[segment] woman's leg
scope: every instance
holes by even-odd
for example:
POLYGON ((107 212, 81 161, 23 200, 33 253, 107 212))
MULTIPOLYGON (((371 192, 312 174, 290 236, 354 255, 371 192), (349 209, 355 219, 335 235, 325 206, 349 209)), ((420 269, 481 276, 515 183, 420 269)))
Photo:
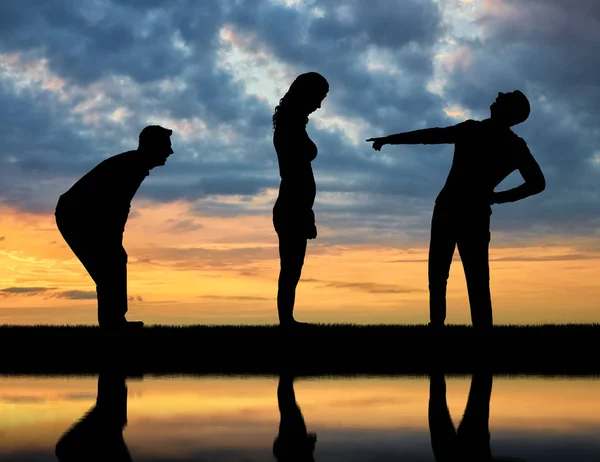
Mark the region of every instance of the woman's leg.
POLYGON ((316 440, 316 433, 308 433, 302 413, 296 401, 294 389, 294 380, 293 376, 286 374, 280 375, 277 391, 278 404, 280 415, 280 420, 279 433, 276 438, 273 445, 273 453, 278 461, 290 460, 305 461, 312 461, 316 440))
POLYGON ((279 276, 277 302, 279 321, 281 325, 289 325, 295 322, 293 315, 296 288, 300 278, 306 252, 307 243, 307 239, 302 236, 280 233, 279 238, 280 272, 279 276))

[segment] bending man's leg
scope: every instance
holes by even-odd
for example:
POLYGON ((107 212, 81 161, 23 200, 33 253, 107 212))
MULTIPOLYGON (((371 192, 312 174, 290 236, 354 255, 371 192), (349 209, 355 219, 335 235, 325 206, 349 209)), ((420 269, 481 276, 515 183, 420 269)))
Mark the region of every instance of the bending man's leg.
POLYGON ((98 390, 96 404, 83 418, 74 425, 61 437, 56 446, 55 452, 60 462, 103 461, 127 462, 131 461, 130 453, 123 438, 123 429, 127 422, 127 391, 124 374, 109 372, 101 372, 98 381, 98 390))
POLYGON ((280 325, 289 325, 294 323, 293 311, 295 302, 295 294, 297 285, 300 279, 307 246, 307 239, 303 237, 281 233, 279 237, 280 272, 279 276, 277 302, 279 319, 280 325))
POLYGON ((122 245, 122 236, 113 236, 108 232, 104 232, 73 220, 67 220, 63 219, 57 221, 59 230, 67 243, 93 279, 96 285, 98 308, 98 319, 100 326, 106 326, 124 323, 127 310, 127 273, 126 269, 127 255, 122 245))
POLYGON ((449 213, 436 206, 433 211, 429 251, 428 266, 429 291, 430 295, 430 321, 432 325, 439 326, 444 324, 446 317, 446 291, 449 274, 456 243, 449 213))
POLYGON ((117 326, 126 322, 125 317, 128 310, 127 287, 127 254, 121 244, 114 244, 109 248, 105 248, 103 254, 97 256, 98 262, 97 275, 98 313, 98 319, 100 327, 106 327, 117 326))
POLYGON ((493 319, 490 286, 489 253, 490 232, 489 227, 489 217, 481 217, 462 233, 458 241, 458 248, 464 268, 468 291, 472 322, 473 326, 486 328, 493 326, 493 319))

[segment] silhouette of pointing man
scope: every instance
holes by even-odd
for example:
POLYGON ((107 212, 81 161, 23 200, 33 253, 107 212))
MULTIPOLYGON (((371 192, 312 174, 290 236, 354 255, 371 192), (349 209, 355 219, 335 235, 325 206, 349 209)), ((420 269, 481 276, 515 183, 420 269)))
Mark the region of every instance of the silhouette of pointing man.
POLYGON ((373 142, 373 148, 378 151, 386 144, 455 144, 453 163, 445 184, 436 200, 432 217, 429 258, 430 327, 443 327, 446 317, 446 287, 454 251, 457 246, 463 265, 466 278, 473 326, 479 328, 492 327, 493 323, 489 271, 489 254, 491 205, 517 201, 545 190, 545 178, 538 164, 530 152, 525 141, 512 131, 511 127, 526 120, 530 112, 529 102, 523 93, 517 90, 509 93, 500 93, 490 107, 491 117, 482 121, 468 120, 456 125, 442 128, 430 128, 365 140, 373 142), (493 191, 515 169, 520 172, 525 182, 516 188, 500 192, 493 191))
POLYGON ((142 321, 131 322, 125 319, 125 315, 128 310, 127 301, 127 273, 126 268, 128 257, 123 245, 123 234, 133 198, 144 179, 148 176, 151 169, 164 165, 167 159, 173 152, 170 138, 172 130, 155 125, 144 127, 139 136, 139 145, 137 149, 116 155, 101 162, 72 186, 67 192, 60 196, 55 213, 57 225, 66 242, 84 266, 96 284, 98 307, 98 321, 101 328, 116 329, 138 328, 144 326, 142 321))

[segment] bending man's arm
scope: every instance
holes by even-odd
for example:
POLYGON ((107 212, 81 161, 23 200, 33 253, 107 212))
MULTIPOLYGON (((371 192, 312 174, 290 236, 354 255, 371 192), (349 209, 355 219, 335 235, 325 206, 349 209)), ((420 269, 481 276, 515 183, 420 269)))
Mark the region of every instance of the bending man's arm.
POLYGON ((493 193, 492 204, 499 204, 509 202, 514 202, 536 194, 540 193, 545 189, 546 183, 544 175, 539 165, 532 155, 524 142, 523 142, 526 152, 523 156, 523 159, 519 167, 519 171, 525 181, 522 185, 505 191, 493 193))

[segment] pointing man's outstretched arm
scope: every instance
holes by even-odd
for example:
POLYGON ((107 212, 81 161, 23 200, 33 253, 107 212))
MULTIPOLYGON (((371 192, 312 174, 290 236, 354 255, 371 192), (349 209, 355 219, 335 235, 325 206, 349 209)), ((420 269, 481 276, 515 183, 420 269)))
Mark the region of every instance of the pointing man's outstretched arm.
POLYGON ((428 128, 400 133, 384 137, 367 139, 366 142, 373 142, 373 148, 379 151, 383 145, 390 144, 452 144, 456 142, 459 136, 461 136, 465 128, 469 126, 472 121, 468 120, 453 126, 428 128))

